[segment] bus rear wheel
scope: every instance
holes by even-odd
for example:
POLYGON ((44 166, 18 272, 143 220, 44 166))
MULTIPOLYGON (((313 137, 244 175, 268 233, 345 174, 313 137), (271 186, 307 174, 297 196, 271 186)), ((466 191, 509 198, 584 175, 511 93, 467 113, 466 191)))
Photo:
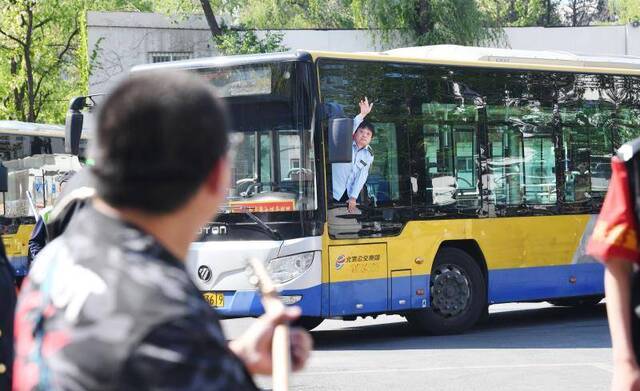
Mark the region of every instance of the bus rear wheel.
POLYGON ((485 279, 479 266, 469 254, 462 250, 455 248, 443 248, 438 251, 431 273, 430 284, 430 307, 407 314, 408 321, 420 330, 427 333, 436 335, 460 333, 472 327, 482 316, 487 304, 485 279))

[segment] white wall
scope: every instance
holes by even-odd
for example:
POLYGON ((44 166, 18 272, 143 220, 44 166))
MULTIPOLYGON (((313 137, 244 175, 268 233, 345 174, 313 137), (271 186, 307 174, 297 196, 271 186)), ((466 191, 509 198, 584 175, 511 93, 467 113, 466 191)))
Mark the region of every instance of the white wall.
MULTIPOLYGON (((190 52, 193 58, 211 56, 216 54, 206 22, 203 17, 194 17, 188 20, 176 22, 158 14, 115 12, 89 12, 87 17, 88 23, 88 40, 90 54, 97 46, 98 52, 96 64, 89 81, 89 93, 106 92, 116 84, 119 79, 126 75, 132 66, 150 62, 149 52, 190 52)), ((517 28, 506 28, 503 46, 515 49, 548 50, 566 51, 581 54, 610 55, 631 55, 640 56, 640 29, 629 25, 623 26, 582 27, 570 28, 545 28, 539 27, 517 28)), ((283 45, 291 49, 346 51, 377 51, 387 49, 381 46, 378 40, 373 40, 373 32, 366 30, 283 30, 283 45)), ((265 32, 258 32, 258 36, 263 36, 265 32)))
POLYGON ((505 34, 507 38, 507 47, 515 49, 548 50, 565 51, 578 54, 618 55, 625 55, 625 34, 628 26, 597 26, 599 27, 553 28, 536 27, 514 28, 505 28, 505 34))

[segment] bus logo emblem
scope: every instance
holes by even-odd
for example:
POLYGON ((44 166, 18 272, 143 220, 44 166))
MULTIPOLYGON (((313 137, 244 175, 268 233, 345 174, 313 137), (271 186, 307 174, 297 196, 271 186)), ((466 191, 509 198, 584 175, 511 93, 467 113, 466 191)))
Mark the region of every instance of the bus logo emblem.
POLYGON ((336 260, 335 266, 336 268, 336 270, 341 270, 344 265, 346 261, 346 257, 343 255, 339 255, 336 260))
POLYGON ((201 265, 198 269, 198 276, 202 281, 207 282, 211 280, 212 275, 212 271, 209 267, 205 265, 201 265))

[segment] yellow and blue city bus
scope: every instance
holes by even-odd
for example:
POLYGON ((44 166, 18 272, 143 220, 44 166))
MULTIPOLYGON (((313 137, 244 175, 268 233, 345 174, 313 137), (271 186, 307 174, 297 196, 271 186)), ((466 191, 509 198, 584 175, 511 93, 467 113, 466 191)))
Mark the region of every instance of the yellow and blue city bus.
MULTIPOLYGON (((65 128, 61 125, 23 122, 19 121, 1 120, 0 125, 0 166, 4 172, 3 176, 2 201, 0 205, 0 231, 7 255, 17 277, 23 277, 28 271, 29 257, 28 242, 36 221, 33 209, 29 204, 27 192, 30 192, 36 211, 41 212, 54 204, 60 189, 56 179, 66 172, 80 168, 78 160, 65 153, 65 128)), ((86 132, 81 138, 82 151, 84 151, 88 135, 86 132)))
POLYGON ((248 257, 262 259, 278 284, 283 302, 300 306, 304 312, 300 323, 311 329, 327 318, 351 319, 382 314, 401 314, 426 332, 451 333, 466 330, 487 313, 489 304, 523 301, 547 301, 562 305, 596 304, 603 296, 603 267, 584 254, 585 244, 608 187, 611 154, 623 143, 640 135, 640 61, 628 58, 584 57, 564 53, 444 46, 398 49, 379 53, 346 53, 313 51, 189 60, 136 67, 133 73, 167 69, 182 69, 196 72, 215 87, 230 109, 236 141, 232 188, 218 218, 203 228, 191 248, 187 265, 204 297, 225 317, 257 316, 263 311, 258 295, 243 273, 248 257), (332 198, 332 163, 351 160, 343 155, 344 144, 350 152, 351 118, 358 113, 358 101, 366 96, 375 103, 368 118, 377 129, 371 145, 375 158, 358 201, 361 214, 330 213, 340 206, 332 198))

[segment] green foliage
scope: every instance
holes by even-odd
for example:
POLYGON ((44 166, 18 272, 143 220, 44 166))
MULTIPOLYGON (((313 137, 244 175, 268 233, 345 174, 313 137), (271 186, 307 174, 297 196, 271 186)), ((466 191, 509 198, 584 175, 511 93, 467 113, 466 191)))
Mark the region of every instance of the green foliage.
POLYGON ((80 17, 84 8, 84 1, 70 0, 0 0, 0 7, 3 11, 0 23, 0 88, 2 92, 0 108, 0 118, 28 121, 62 122, 70 96, 76 91, 80 90, 83 78, 82 64, 77 55, 80 33, 80 17))
POLYGON ((379 0, 353 0, 351 4, 352 12, 356 16, 355 21, 356 27, 382 29, 382 40, 398 47, 398 37, 405 44, 427 45, 436 44, 450 44, 471 45, 489 41, 496 41, 500 34, 499 30, 485 28, 490 26, 495 27, 478 6, 475 0, 399 0, 395 1, 379 0), (399 29, 401 37, 395 34, 399 29))
POLYGON ((248 0, 238 4, 237 13, 239 20, 244 24, 259 29, 288 28, 354 28, 354 23, 350 7, 351 1, 347 0, 248 0))
MULTIPOLYGON (((287 21, 304 20, 304 9, 311 10, 305 15, 311 15, 319 18, 322 0, 308 0, 306 5, 311 8, 302 7, 298 2, 278 0, 268 1, 250 1, 245 2, 237 0, 204 0, 209 2, 212 10, 216 15, 240 15, 238 19, 249 21, 242 28, 230 29, 223 25, 217 33, 212 27, 212 35, 218 49, 223 55, 265 53, 289 50, 281 45, 283 34, 270 32, 265 33, 264 38, 260 38, 251 28, 284 28, 287 21)), ((155 3, 155 10, 169 15, 176 15, 184 17, 196 13, 203 13, 203 6, 201 0, 164 0, 155 3)))
POLYGON ((260 39, 254 31, 250 30, 232 30, 223 28, 223 34, 219 35, 215 37, 216 45, 219 51, 225 55, 265 53, 284 51, 289 50, 281 44, 284 35, 280 33, 267 32, 264 38, 260 39))
POLYGON ((98 0, 96 1, 89 1, 90 10, 95 11, 118 11, 141 12, 153 12, 155 8, 154 4, 157 1, 151 0, 98 0))
POLYGON ((79 35, 79 45, 77 53, 77 57, 79 73, 79 92, 84 95, 88 93, 89 78, 91 70, 90 69, 90 64, 88 44, 88 36, 86 16, 86 10, 83 9, 79 15, 79 26, 80 30, 79 35))
POLYGON ((612 10, 618 17, 620 22, 625 23, 630 23, 636 21, 640 21, 640 1, 636 0, 609 0, 610 6, 612 10))
POLYGON ((478 0, 478 4, 480 9, 494 25, 505 27, 550 26, 557 26, 561 24, 559 12, 560 0, 478 0))

